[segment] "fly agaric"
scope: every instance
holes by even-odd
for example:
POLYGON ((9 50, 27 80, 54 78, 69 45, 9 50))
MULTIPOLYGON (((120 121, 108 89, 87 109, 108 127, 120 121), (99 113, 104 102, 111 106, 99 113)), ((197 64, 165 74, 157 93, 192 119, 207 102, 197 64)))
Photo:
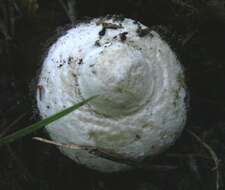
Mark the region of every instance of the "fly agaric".
MULTIPOLYGON (((131 160, 140 161, 147 157, 153 156, 160 153, 174 143, 184 127, 186 119, 186 112, 185 97, 186 93, 183 70, 174 53, 165 41, 161 39, 160 35, 137 21, 130 19, 114 16, 92 19, 87 22, 80 23, 70 29, 51 46, 44 61, 37 85, 42 87, 42 93, 36 97, 39 111, 42 118, 48 117, 87 98, 98 95, 98 97, 84 106, 49 125, 46 128, 50 136, 54 141, 66 144, 74 144, 82 146, 91 146, 131 160)), ((77 150, 61 147, 61 152, 78 163, 99 171, 106 172, 122 171, 132 168, 130 165, 96 155, 82 149, 77 150)))

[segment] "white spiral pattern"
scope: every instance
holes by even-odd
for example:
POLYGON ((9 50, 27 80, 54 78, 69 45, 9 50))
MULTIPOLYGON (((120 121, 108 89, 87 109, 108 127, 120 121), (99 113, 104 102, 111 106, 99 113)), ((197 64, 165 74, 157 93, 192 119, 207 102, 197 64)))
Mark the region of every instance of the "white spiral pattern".
MULTIPOLYGON (((159 153, 172 144, 182 131, 186 120, 185 91, 184 77, 182 68, 174 53, 155 31, 151 31, 145 26, 130 19, 101 18, 82 23, 69 30, 52 45, 44 61, 38 84, 37 102, 40 115, 45 118, 74 104, 94 95, 100 95, 97 99, 48 126, 47 130, 53 140, 63 143, 95 146, 134 160, 139 160, 159 153)), ((129 169, 130 166, 95 156, 84 150, 75 150, 62 148, 61 151, 75 161, 94 169, 105 172, 111 172, 129 169)))

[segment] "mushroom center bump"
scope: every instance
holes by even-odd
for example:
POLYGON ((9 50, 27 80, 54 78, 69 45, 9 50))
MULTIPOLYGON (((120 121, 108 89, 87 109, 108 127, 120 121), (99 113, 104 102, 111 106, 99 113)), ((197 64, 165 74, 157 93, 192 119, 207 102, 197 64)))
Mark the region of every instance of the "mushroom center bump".
POLYGON ((111 116, 118 116, 130 114, 136 111, 142 107, 146 102, 151 93, 152 90, 151 69, 145 58, 143 54, 140 50, 130 47, 127 44, 115 43, 110 46, 106 48, 94 50, 88 54, 84 60, 85 64, 84 63, 80 69, 80 74, 79 85, 81 89, 81 93, 83 97, 87 98, 93 95, 99 95, 101 96, 92 102, 93 107, 99 112, 106 115, 111 116))

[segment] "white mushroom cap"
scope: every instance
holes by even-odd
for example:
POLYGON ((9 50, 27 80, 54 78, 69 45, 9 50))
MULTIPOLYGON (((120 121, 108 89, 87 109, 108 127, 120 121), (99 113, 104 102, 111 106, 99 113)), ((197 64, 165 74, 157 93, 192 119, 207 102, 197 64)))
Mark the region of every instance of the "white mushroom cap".
MULTIPOLYGON (((39 86, 42 86, 42 92, 38 94, 37 99, 38 108, 41 116, 45 118, 94 95, 100 95, 95 100, 48 126, 47 130, 53 140, 63 143, 93 146, 100 149, 109 150, 109 152, 122 155, 126 158, 138 161, 161 152, 172 144, 182 131, 186 119, 185 90, 183 70, 175 55, 166 42, 161 39, 158 33, 151 31, 145 26, 130 19, 101 18, 82 23, 69 30, 52 45, 44 61, 39 79, 39 86)), ((130 166, 93 155, 84 150, 78 150, 62 148, 62 152, 78 163, 103 172, 111 172, 129 169, 130 166)))

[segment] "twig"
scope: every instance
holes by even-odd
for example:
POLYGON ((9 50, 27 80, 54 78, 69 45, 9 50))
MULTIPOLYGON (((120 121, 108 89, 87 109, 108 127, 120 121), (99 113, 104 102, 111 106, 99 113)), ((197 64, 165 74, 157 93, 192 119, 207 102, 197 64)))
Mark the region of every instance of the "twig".
POLYGON ((76 16, 76 11, 78 10, 75 10, 76 4, 76 0, 68 0, 68 4, 67 2, 68 6, 68 13, 70 17, 71 22, 73 25, 76 18, 77 14, 76 16))
POLYGON ((193 39, 193 38, 198 32, 198 30, 196 29, 193 31, 188 33, 182 41, 181 40, 182 46, 184 46, 193 39))
POLYGON ((59 147, 72 149, 79 150, 87 150, 94 149, 94 147, 88 146, 84 146, 72 144, 66 144, 53 141, 39 137, 33 137, 33 139, 41 142, 57 146, 59 147))
POLYGON ((199 169, 196 158, 194 158, 191 154, 188 158, 188 165, 192 173, 200 183, 200 184, 202 188, 202 178, 200 174, 199 169))
POLYGON ((70 16, 66 13, 68 13, 67 11, 67 7, 63 0, 58 0, 61 5, 63 8, 67 15, 68 16, 70 16))
POLYGON ((209 153, 213 160, 215 164, 216 174, 216 190, 219 190, 220 188, 220 179, 219 164, 219 160, 216 154, 212 148, 199 137, 193 132, 189 130, 186 129, 187 132, 197 140, 195 141, 198 141, 209 153))
POLYGON ((72 149, 77 150, 85 150, 89 152, 89 153, 94 155, 97 156, 114 161, 129 165, 133 166, 137 164, 136 162, 127 158, 123 158, 125 157, 119 154, 116 154, 109 151, 103 150, 105 149, 100 149, 93 146, 88 146, 72 144, 67 144, 53 141, 49 140, 39 137, 34 137, 33 139, 41 142, 53 145, 64 148, 72 149))
POLYGON ((76 5, 76 1, 74 0, 68 0, 67 4, 62 0, 58 0, 61 5, 62 6, 64 10, 71 22, 73 24, 76 18, 75 7, 76 5))
POLYGON ((187 16, 193 15, 193 14, 198 12, 198 9, 193 6, 190 4, 189 4, 186 2, 182 0, 172 0, 172 4, 173 3, 179 6, 184 7, 190 10, 190 12, 187 16))
POLYGON ((11 123, 7 126, 5 130, 2 130, 4 131, 0 133, 0 137, 6 135, 9 130, 19 122, 19 121, 25 117, 26 113, 24 113, 22 114, 11 123))
POLYGON ((144 165, 137 161, 129 158, 117 153, 103 149, 100 149, 93 146, 87 146, 71 144, 66 144, 49 140, 39 137, 34 137, 33 139, 41 142, 57 146, 59 147, 72 149, 79 150, 85 150, 89 153, 102 158, 106 159, 123 164, 125 164, 129 166, 148 170, 173 170, 178 168, 176 166, 162 165, 151 165, 147 164, 144 165))

